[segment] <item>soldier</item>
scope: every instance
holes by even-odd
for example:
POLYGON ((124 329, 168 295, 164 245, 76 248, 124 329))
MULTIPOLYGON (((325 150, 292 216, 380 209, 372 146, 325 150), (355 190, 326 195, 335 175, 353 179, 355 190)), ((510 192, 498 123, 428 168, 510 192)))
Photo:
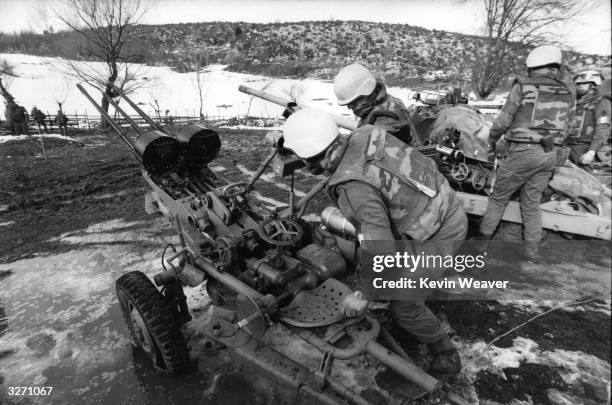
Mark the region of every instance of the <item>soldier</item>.
POLYGON ((40 133, 41 126, 44 127, 44 132, 47 133, 48 131, 45 120, 46 116, 44 113, 35 106, 34 105, 31 111, 31 116, 37 125, 39 131, 40 133))
POLYGON ((28 119, 27 112, 25 108, 14 103, 11 110, 12 118, 13 123, 14 121, 14 126, 16 135, 28 135, 28 125, 27 123, 28 119))
POLYGON ((359 119, 358 127, 366 125, 384 126, 398 138, 411 146, 421 146, 421 141, 415 129, 408 111, 402 101, 388 94, 384 83, 376 78, 365 66, 356 63, 345 67, 338 73, 334 80, 334 90, 339 105, 346 105, 359 119))
POLYGON ((598 91, 598 86, 602 85, 602 76, 598 71, 590 70, 582 72, 574 77, 576 88, 577 98, 575 123, 572 134, 568 138, 567 143, 571 145, 570 154, 570 160, 575 163, 583 165, 591 165, 596 153, 607 143, 610 132, 610 121, 611 107, 610 96, 598 91))
MULTIPOLYGON (((467 230, 467 217, 460 203, 446 180, 438 171, 435 162, 387 133, 384 128, 368 125, 362 126, 347 136, 339 136, 337 127, 332 117, 325 112, 314 109, 302 109, 288 118, 284 127, 284 147, 290 149, 307 164, 308 169, 314 173, 328 172, 331 176, 327 186, 327 191, 343 213, 358 229, 362 252, 366 251, 367 241, 393 241, 403 239, 430 243, 426 246, 420 246, 418 251, 441 248, 438 254, 449 255, 455 253, 451 242, 464 240, 467 230)), ((424 305, 429 291, 407 289, 402 291, 402 300, 391 301, 390 308, 391 316, 401 329, 410 333, 427 345, 433 357, 429 372, 445 375, 456 375, 460 369, 460 360, 457 352, 437 317, 424 305)), ((372 295, 362 283, 363 292, 350 295, 342 303, 346 316, 356 316, 364 312, 372 295)), ((371 273, 359 271, 361 280, 366 280, 371 273)), ((442 272, 438 269, 432 277, 440 277, 442 272)))
POLYGON ((5 103, 5 119, 6 117, 5 127, 14 135, 16 134, 15 121, 14 123, 13 116, 15 115, 13 111, 18 107, 16 103, 11 99, 9 99, 9 101, 5 103))
POLYGON ((59 109, 55 117, 55 121, 56 125, 58 125, 60 133, 61 134, 65 136, 67 128, 68 120, 66 116, 61 109, 59 109))
POLYGON ((528 259, 533 260, 537 259, 539 242, 542 234, 542 226, 540 208, 540 199, 558 161, 566 161, 568 156, 557 158, 563 149, 555 150, 554 145, 563 145, 575 106, 575 96, 572 88, 558 78, 562 59, 561 50, 553 46, 541 46, 532 50, 527 57, 526 62, 528 73, 527 77, 518 76, 510 91, 507 101, 490 130, 489 140, 492 150, 502 134, 508 142, 508 151, 498 168, 496 174, 496 183, 480 225, 480 240, 490 240, 500 221, 511 196, 520 188, 520 206, 524 229, 524 250, 528 259))

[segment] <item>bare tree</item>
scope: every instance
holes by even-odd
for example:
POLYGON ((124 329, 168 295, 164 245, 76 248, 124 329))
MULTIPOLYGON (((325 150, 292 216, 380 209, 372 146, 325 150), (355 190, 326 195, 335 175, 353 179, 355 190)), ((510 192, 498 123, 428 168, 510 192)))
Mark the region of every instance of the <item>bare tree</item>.
POLYGON ((148 87, 147 92, 152 102, 149 102, 149 104, 153 109, 159 122, 163 121, 162 120, 161 113, 160 114, 161 108, 159 101, 163 97, 167 90, 163 83, 158 78, 154 78, 150 83, 148 87))
POLYGON ((292 81, 289 83, 289 87, 286 91, 290 101, 294 102, 299 105, 299 100, 303 95, 305 91, 303 83, 298 81, 292 81))
POLYGON ((58 106, 59 111, 63 111, 62 107, 66 100, 69 94, 73 84, 71 79, 67 79, 53 84, 50 90, 52 98, 58 106))
POLYGON ((509 74, 517 71, 522 64, 521 52, 526 46, 535 46, 545 43, 562 43, 559 33, 563 24, 579 16, 589 5, 590 1, 578 0, 481 0, 484 7, 484 28, 486 37, 484 46, 476 52, 472 78, 472 84, 482 98, 489 95, 509 74))
MULTIPOLYGON (((142 71, 128 64, 135 48, 130 46, 129 41, 134 27, 141 19, 146 11, 144 4, 139 0, 58 0, 52 2, 46 1, 45 6, 60 20, 84 39, 87 54, 105 63, 101 69, 98 64, 73 61, 74 55, 66 55, 65 61, 72 75, 100 90, 111 98, 119 96, 112 86, 116 86, 126 93, 142 84, 142 71)), ((101 103, 103 110, 108 112, 109 102, 103 97, 101 103)), ((106 120, 102 119, 101 126, 107 127, 106 120)))
POLYGON ((199 51, 187 54, 188 72, 194 73, 192 80, 199 97, 199 116, 202 121, 204 119, 203 110, 204 99, 206 95, 206 90, 205 86, 206 80, 206 74, 203 68, 208 65, 209 59, 208 53, 204 50, 199 50, 199 51))
MULTIPOLYGON (((16 75, 14 71, 14 67, 4 60, 0 64, 0 95, 4 99, 4 103, 6 104, 14 101, 14 97, 12 95, 9 91, 13 80, 16 75)), ((5 115, 8 113, 5 109, 5 115)))

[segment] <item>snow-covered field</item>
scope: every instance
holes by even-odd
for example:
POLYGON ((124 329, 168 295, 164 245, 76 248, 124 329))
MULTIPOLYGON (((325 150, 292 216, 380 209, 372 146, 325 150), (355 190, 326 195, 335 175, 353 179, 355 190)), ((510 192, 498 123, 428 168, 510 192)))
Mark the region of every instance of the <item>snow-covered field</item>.
MULTIPOLYGON (((211 65, 205 68, 204 81, 204 115, 218 117, 231 117, 248 115, 265 118, 279 118, 284 108, 239 92, 238 85, 244 85, 265 91, 280 97, 289 98, 289 93, 293 92, 300 104, 321 108, 333 113, 352 116, 349 110, 336 104, 332 83, 318 80, 302 80, 278 79, 249 74, 236 73, 225 71, 223 65, 211 65)), ((58 58, 50 58, 20 54, 0 54, 0 60, 5 60, 14 67, 16 77, 9 81, 9 90, 20 104, 26 107, 29 112, 34 104, 45 113, 54 114, 57 110, 56 98, 65 98, 64 109, 65 113, 92 116, 99 115, 76 87, 78 80, 67 75, 65 62, 58 58)), ((157 99, 162 113, 168 109, 172 115, 198 115, 199 101, 195 77, 195 73, 178 73, 167 67, 157 67, 134 65, 147 79, 146 86, 138 90, 130 97, 148 113, 153 113, 154 100, 157 99)), ((413 103, 411 89, 392 87, 388 91, 406 103, 413 103)), ((97 62, 76 62, 86 70, 99 69, 103 63, 97 62)), ((86 86, 97 101, 96 90, 86 86)), ((0 114, 4 115, 4 106, 0 104, 0 114)))

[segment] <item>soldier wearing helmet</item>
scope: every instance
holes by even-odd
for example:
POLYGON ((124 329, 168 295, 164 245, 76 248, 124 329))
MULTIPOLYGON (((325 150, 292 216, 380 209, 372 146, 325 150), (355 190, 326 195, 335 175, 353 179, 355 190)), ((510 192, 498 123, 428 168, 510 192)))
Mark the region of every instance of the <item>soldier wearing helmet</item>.
POLYGON ((593 161, 597 152, 606 145, 610 132, 610 120, 611 110, 610 95, 603 91, 599 93, 598 88, 602 83, 603 78, 600 72, 593 70, 589 70, 580 73, 573 78, 576 85, 577 100, 574 126, 567 141, 570 146, 570 161, 584 165, 590 165, 593 161))
MULTIPOLYGON (((283 129, 284 145, 302 159, 313 172, 324 170, 331 175, 326 191, 358 231, 362 252, 371 251, 381 255, 380 249, 374 250, 370 244, 379 241, 409 240, 424 245, 418 247, 418 252, 432 252, 434 248, 442 256, 454 254, 453 242, 464 240, 467 230, 467 216, 447 181, 439 172, 434 162, 388 133, 384 128, 370 125, 360 127, 347 136, 340 136, 335 122, 329 114, 315 109, 302 109, 288 118, 283 129)), ((429 371, 442 376, 455 375, 461 369, 458 354, 437 317, 424 305, 429 292, 416 289, 402 289, 400 299, 391 301, 390 308, 391 316, 400 328, 427 344, 433 358, 429 371)), ((367 281, 373 273, 363 268, 359 272, 361 293, 350 294, 342 303, 346 316, 357 316, 365 311, 368 300, 376 298, 367 281)), ((431 279, 441 277, 442 269, 432 269, 431 279)))
POLYGON ((540 199, 558 161, 566 161, 567 157, 561 157, 569 123, 573 120, 575 97, 573 89, 559 78, 562 59, 561 50, 553 46, 539 46, 530 52, 526 60, 529 75, 517 77, 510 91, 505 105, 492 126, 489 137, 490 147, 494 150, 496 143, 503 134, 509 145, 507 154, 496 171, 496 182, 485 213, 481 221, 479 239, 485 241, 491 238, 500 221, 511 196, 520 188, 520 206, 524 229, 525 253, 528 259, 535 260, 538 256, 538 247, 542 234, 542 225, 540 209, 540 199))
POLYGON ((367 68, 360 64, 355 63, 347 66, 341 70, 334 79, 334 90, 339 105, 348 107, 359 119, 358 127, 365 125, 383 126, 397 138, 412 146, 420 146, 421 142, 415 129, 408 111, 401 100, 388 94, 384 83, 376 78, 367 68))

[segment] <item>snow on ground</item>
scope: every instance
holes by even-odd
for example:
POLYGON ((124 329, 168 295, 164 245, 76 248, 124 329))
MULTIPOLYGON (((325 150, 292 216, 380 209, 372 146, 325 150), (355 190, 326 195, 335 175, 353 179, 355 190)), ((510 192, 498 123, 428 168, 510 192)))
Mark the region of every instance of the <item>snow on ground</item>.
MULTIPOLYGON (((224 117, 231 117, 248 115, 263 118, 276 118, 281 116, 283 108, 272 103, 238 92, 238 85, 244 85, 257 89, 265 88, 265 92, 288 99, 292 86, 300 89, 297 99, 300 105, 316 107, 337 114, 353 117, 348 108, 337 105, 331 82, 311 79, 301 80, 279 79, 256 75, 236 73, 225 71, 225 65, 210 65, 205 70, 205 96, 203 112, 205 116, 224 117)), ((28 111, 35 105, 44 112, 54 116, 58 108, 54 97, 65 95, 66 100, 63 106, 65 113, 93 116, 99 115, 95 109, 76 88, 77 80, 67 75, 66 70, 60 58, 51 58, 20 54, 0 54, 0 60, 5 60, 15 68, 16 77, 9 82, 9 90, 20 104, 25 106, 28 111)), ((148 78, 146 87, 138 90, 129 97, 152 116, 154 111, 151 106, 157 98, 162 112, 168 109, 172 115, 197 115, 199 104, 197 89, 195 85, 195 73, 178 73, 167 67, 131 65, 148 78)), ((407 88, 389 87, 389 93, 399 98, 407 105, 416 103, 411 99, 413 91, 407 88)), ((87 69, 99 69, 103 64, 99 62, 75 62, 77 66, 87 69)), ((85 85, 89 93, 97 100, 97 90, 85 85)), ((4 115, 4 107, 0 104, 0 114, 4 115)))
MULTIPOLYGON (((274 184, 279 188, 288 192, 290 192, 290 186, 283 183, 279 183, 277 175, 273 172, 269 172, 262 175, 257 181, 262 181, 274 184)), ((237 168, 244 174, 249 177, 252 177, 257 171, 252 171, 242 165, 236 165, 237 168)), ((294 191, 296 196, 303 197, 307 194, 305 192, 301 191, 294 187, 294 191)))
MULTIPOLYGON (((67 233, 53 240, 74 244, 74 249, 67 252, 20 260, 6 264, 0 264, 0 272, 10 272, 4 277, 0 307, 0 354, 0 367, 5 386, 54 385, 53 403, 75 403, 88 398, 96 403, 95 397, 109 399, 109 391, 124 401, 130 395, 137 395, 132 404, 144 404, 148 402, 146 394, 147 386, 140 381, 141 376, 135 374, 131 344, 117 304, 114 288, 115 279, 128 271, 142 271, 150 277, 160 270, 159 249, 168 238, 163 241, 154 234, 165 228, 165 220, 159 219, 152 222, 125 222, 118 220, 105 221, 76 232, 67 233), (146 240, 155 240, 156 244, 142 245, 146 240), (112 383, 120 375, 121 385, 112 383), (125 390, 129 393, 118 394, 117 390, 125 390)), ((190 308, 199 310, 201 314, 205 314, 202 289, 197 288, 185 290, 190 308)), ((48 399, 40 396, 27 403, 48 403, 48 399)), ((1 403, 4 394, 0 394, 1 403)))
POLYGON ((34 134, 30 135, 20 135, 16 136, 8 135, 0 136, 0 144, 8 141, 19 140, 29 139, 36 138, 44 140, 44 139, 49 138, 60 139, 73 142, 81 142, 73 138, 57 134, 34 134))
MULTIPOLYGON (((474 380, 479 372, 484 370, 498 374, 504 379, 508 378, 502 369, 517 368, 523 363, 538 364, 552 367, 559 370, 562 379, 569 384, 584 384, 590 386, 599 397, 610 398, 610 363, 595 356, 582 352, 557 349, 550 351, 541 350, 535 341, 519 336, 513 340, 513 346, 506 348, 497 347, 493 345, 489 347, 484 341, 470 342, 455 340, 461 355, 463 367, 461 375, 470 381, 474 380)), ((557 391, 556 395, 567 398, 569 394, 557 391)))

